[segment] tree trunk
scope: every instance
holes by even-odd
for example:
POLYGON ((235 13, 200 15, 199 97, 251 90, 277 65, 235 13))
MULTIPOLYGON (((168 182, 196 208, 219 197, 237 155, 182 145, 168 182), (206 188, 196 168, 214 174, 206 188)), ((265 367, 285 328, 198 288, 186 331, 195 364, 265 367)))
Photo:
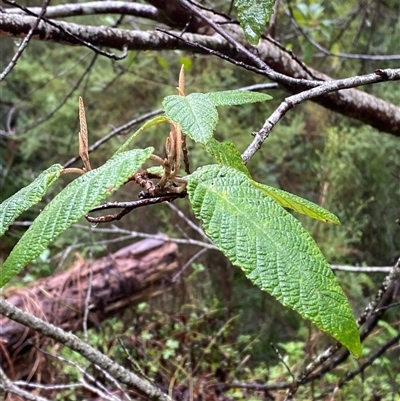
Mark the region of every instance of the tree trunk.
MULTIPOLYGON (((140 302, 168 290, 172 287, 170 277, 179 270, 178 252, 176 244, 154 239, 147 239, 128 246, 116 252, 91 263, 79 258, 69 270, 48 278, 38 280, 25 288, 9 288, 3 294, 10 303, 67 331, 82 330, 86 305, 88 305, 87 327, 98 325, 105 319, 134 306, 140 302), (90 298, 86 300, 89 290, 90 298)), ((44 346, 46 339, 22 325, 1 316, 0 321, 0 362, 11 380, 28 379, 39 372, 43 355, 36 350, 44 346)))

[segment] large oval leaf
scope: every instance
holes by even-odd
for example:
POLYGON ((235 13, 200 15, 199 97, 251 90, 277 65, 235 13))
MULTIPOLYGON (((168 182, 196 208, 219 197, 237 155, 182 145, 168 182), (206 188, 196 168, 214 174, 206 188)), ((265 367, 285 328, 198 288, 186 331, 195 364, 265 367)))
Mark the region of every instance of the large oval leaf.
POLYGON ((208 97, 207 94, 194 93, 185 97, 174 95, 168 96, 164 99, 163 104, 166 116, 174 122, 179 124, 183 132, 196 142, 204 143, 212 136, 218 121, 218 114, 215 106, 208 97))
POLYGON ((347 300, 327 262, 314 241, 298 221, 268 196, 253 185, 249 177, 235 169, 225 166, 211 165, 199 169, 188 177, 188 193, 195 214, 203 223, 205 231, 215 243, 233 263, 241 267, 249 279, 263 290, 267 291, 285 305, 291 307, 322 330, 330 334, 357 356, 362 352, 356 323, 347 300))
POLYGON ((0 236, 2 236, 6 231, 11 223, 22 213, 40 201, 45 194, 49 186, 59 177, 63 167, 59 164, 55 164, 44 171, 30 184, 23 188, 0 204, 0 236))
POLYGON ((2 286, 23 269, 29 262, 37 257, 61 233, 86 214, 95 206, 125 183, 130 176, 137 171, 140 167, 151 155, 153 148, 149 148, 142 150, 134 150, 116 154, 103 165, 96 169, 88 172, 73 181, 66 187, 49 203, 22 237, 12 251, 0 270, 0 287, 2 286))
MULTIPOLYGON (((251 183, 257 188, 272 198, 282 206, 288 208, 312 218, 327 222, 331 222, 338 225, 340 222, 337 216, 320 206, 305 199, 277 188, 271 187, 252 180, 251 183)), ((234 145, 230 142, 224 142, 222 143, 211 137, 204 146, 207 152, 215 159, 217 163, 234 168, 251 177, 247 168, 243 163, 242 157, 234 145)))

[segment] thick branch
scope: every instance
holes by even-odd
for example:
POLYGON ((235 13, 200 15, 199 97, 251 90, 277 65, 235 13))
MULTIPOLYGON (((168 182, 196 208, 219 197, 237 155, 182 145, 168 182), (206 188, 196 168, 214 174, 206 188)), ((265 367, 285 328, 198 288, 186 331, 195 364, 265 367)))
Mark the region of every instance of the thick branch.
MULTIPOLYGON (((137 3, 133 3, 118 1, 93 1, 93 2, 70 4, 65 4, 47 7, 46 18, 63 18, 86 15, 107 14, 120 14, 141 17, 154 20, 160 20, 158 9, 150 5, 145 5, 137 3)), ((14 14, 25 15, 23 10, 19 8, 9 8, 4 11, 8 14, 14 14)), ((40 13, 41 7, 29 7, 29 11, 36 14, 40 13)))
POLYGON ((5 300, 0 298, 0 313, 7 317, 57 341, 80 354, 89 361, 97 365, 112 376, 121 382, 127 385, 135 388, 150 399, 160 401, 172 401, 169 397, 151 384, 113 361, 108 357, 82 341, 76 336, 48 323, 41 319, 37 318, 30 314, 22 311, 9 303, 5 300))
MULTIPOLYGON (((82 45, 82 40, 93 45, 117 49, 142 50, 165 50, 174 49, 189 50, 193 52, 204 52, 203 49, 193 47, 183 41, 160 32, 150 31, 132 31, 112 28, 104 26, 96 27, 63 22, 56 22, 60 29, 42 21, 34 32, 33 39, 43 40, 72 45, 82 45)), ((370 125, 379 130, 400 136, 400 108, 381 99, 355 89, 349 89, 323 95, 312 100, 332 110, 370 125)), ((262 39, 257 49, 260 56, 272 69, 282 74, 299 79, 306 79, 331 80, 328 76, 301 65, 288 53, 275 44, 268 40, 262 39)), ((2 13, 0 17, 0 37, 5 36, 22 38, 26 36, 34 23, 36 17, 2 13)), ((189 33, 184 33, 183 38, 243 61, 243 56, 238 54, 235 48, 219 35, 204 35, 189 33)), ((293 94, 305 89, 299 85, 288 84, 281 79, 280 83, 293 94)), ((246 44, 237 26, 230 27, 236 40, 239 40, 246 44)))
MULTIPOLYGON (((165 401, 170 400, 154 386, 126 370, 69 333, 77 327, 81 327, 86 315, 90 325, 95 325, 108 316, 113 316, 120 311, 169 288, 166 282, 179 268, 176 245, 162 240, 148 239, 128 246, 111 255, 106 256, 90 264, 79 259, 73 267, 65 272, 38 281, 33 285, 24 289, 7 289, 8 302, 0 298, 0 313, 15 321, 11 322, 4 317, 0 317, 0 341, 3 345, 0 354, 3 366, 8 366, 8 370, 13 371, 14 365, 17 378, 23 377, 26 367, 30 372, 33 366, 22 358, 17 360, 18 353, 25 356, 29 353, 31 362, 34 358, 31 351, 32 343, 40 348, 43 338, 35 338, 35 333, 27 329, 28 327, 65 345, 78 352, 87 359, 121 382, 134 388, 151 399, 165 401), (42 321, 35 316, 43 317, 47 322, 42 321), (89 293, 89 299, 85 300, 89 293)), ((7 384, 0 375, 0 388, 3 381, 3 389, 7 384)))
MULTIPOLYGON (((298 60, 294 54, 285 50, 280 44, 269 38, 263 37, 256 49, 245 41, 240 27, 220 15, 215 15, 202 9, 201 18, 206 26, 201 26, 198 30, 205 31, 208 23, 208 28, 213 27, 219 32, 224 28, 223 34, 238 52, 229 54, 238 60, 250 62, 259 67, 265 62, 265 75, 281 84, 289 91, 295 94, 309 88, 286 81, 280 77, 272 78, 268 72, 273 71, 275 75, 282 74, 296 79, 328 81, 333 80, 328 76, 314 70, 298 60), (241 51, 243 44, 249 51, 241 51)), ((379 130, 400 136, 400 108, 380 99, 357 90, 339 91, 323 95, 311 100, 327 108, 370 125, 379 130)), ((181 10, 177 11, 170 3, 159 0, 151 0, 150 2, 166 14, 175 24, 171 23, 171 27, 179 27, 179 21, 186 20, 190 21, 195 9, 187 0, 179 0, 179 3, 190 9, 185 16, 181 10)), ((228 55, 227 49, 223 54, 228 55)), ((195 13, 199 17, 199 12, 195 13)))
MULTIPOLYGON (((89 26, 59 21, 56 22, 57 27, 41 21, 34 33, 33 39, 41 40, 63 44, 72 45, 82 45, 82 41, 90 43, 96 46, 102 46, 115 49, 142 50, 169 50, 178 48, 184 50, 194 50, 191 46, 186 44, 179 40, 168 35, 153 31, 141 31, 117 29, 106 26, 89 26)), ((11 37, 22 38, 26 36, 31 28, 36 19, 35 17, 20 15, 0 14, 0 37, 11 37)), ((189 39, 195 42, 199 41, 208 47, 221 51, 226 50, 227 46, 223 38, 193 34, 187 34, 189 39)), ((177 31, 177 35, 181 34, 177 31)))

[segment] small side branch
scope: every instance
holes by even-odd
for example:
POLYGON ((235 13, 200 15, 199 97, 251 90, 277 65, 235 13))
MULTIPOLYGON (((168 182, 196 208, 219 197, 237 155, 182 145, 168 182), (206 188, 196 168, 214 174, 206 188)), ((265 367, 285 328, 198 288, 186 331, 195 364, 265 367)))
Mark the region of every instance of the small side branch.
POLYGON ((8 393, 13 394, 27 400, 32 401, 51 401, 46 398, 39 396, 37 396, 33 394, 28 391, 22 389, 8 378, 3 370, 0 365, 0 388, 5 392, 3 393, 8 393))
POLYGON ((149 399, 155 401, 172 401, 172 399, 150 383, 121 366, 117 364, 108 357, 87 344, 71 333, 68 333, 61 329, 17 308, 2 298, 0 300, 0 313, 10 319, 15 321, 57 341, 71 349, 77 352, 90 362, 99 366, 105 371, 125 385, 130 386, 134 388, 149 399))
MULTIPOLYGON (((275 126, 290 109, 303 102, 329 93, 341 90, 384 81, 393 80, 400 80, 400 69, 389 69, 377 70, 373 73, 344 79, 328 81, 323 83, 316 87, 286 98, 265 122, 263 126, 258 132, 252 142, 242 155, 244 163, 247 163, 250 159, 261 147, 263 143, 275 126)), ((400 126, 398 128, 400 132, 400 126)))
POLYGON ((114 221, 119 220, 124 216, 132 211, 137 208, 154 204, 165 202, 169 202, 174 200, 178 198, 182 198, 186 197, 186 192, 179 193, 172 193, 160 196, 152 197, 147 197, 136 201, 126 202, 107 202, 92 209, 89 213, 97 211, 118 208, 124 209, 118 213, 109 215, 102 216, 98 217, 86 216, 87 221, 95 224, 114 221))
POLYGON ((17 52, 15 54, 9 64, 5 69, 0 75, 0 83, 7 76, 16 64, 18 60, 27 46, 35 31, 39 25, 40 22, 43 18, 46 13, 47 8, 50 0, 44 0, 41 8, 36 20, 32 26, 28 33, 20 45, 17 52))

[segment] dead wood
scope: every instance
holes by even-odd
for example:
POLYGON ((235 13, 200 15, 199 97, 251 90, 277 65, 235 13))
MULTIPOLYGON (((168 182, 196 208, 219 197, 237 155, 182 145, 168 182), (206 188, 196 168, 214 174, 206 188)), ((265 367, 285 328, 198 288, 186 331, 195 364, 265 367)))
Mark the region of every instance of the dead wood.
MULTIPOLYGON (((147 239, 128 246, 112 254, 90 263, 79 257, 72 267, 66 271, 48 278, 40 279, 25 288, 10 288, 2 294, 14 305, 67 331, 82 331, 87 294, 90 287, 89 311, 87 322, 88 327, 98 325, 105 319, 133 307, 142 301, 168 290, 172 287, 170 277, 179 270, 178 252, 176 244, 157 239, 147 239)), ((42 338, 35 332, 20 324, 1 316, 0 321, 0 362, 12 381, 22 378, 28 379, 34 374, 36 375, 43 356, 37 349, 45 346, 46 339, 42 338)))

